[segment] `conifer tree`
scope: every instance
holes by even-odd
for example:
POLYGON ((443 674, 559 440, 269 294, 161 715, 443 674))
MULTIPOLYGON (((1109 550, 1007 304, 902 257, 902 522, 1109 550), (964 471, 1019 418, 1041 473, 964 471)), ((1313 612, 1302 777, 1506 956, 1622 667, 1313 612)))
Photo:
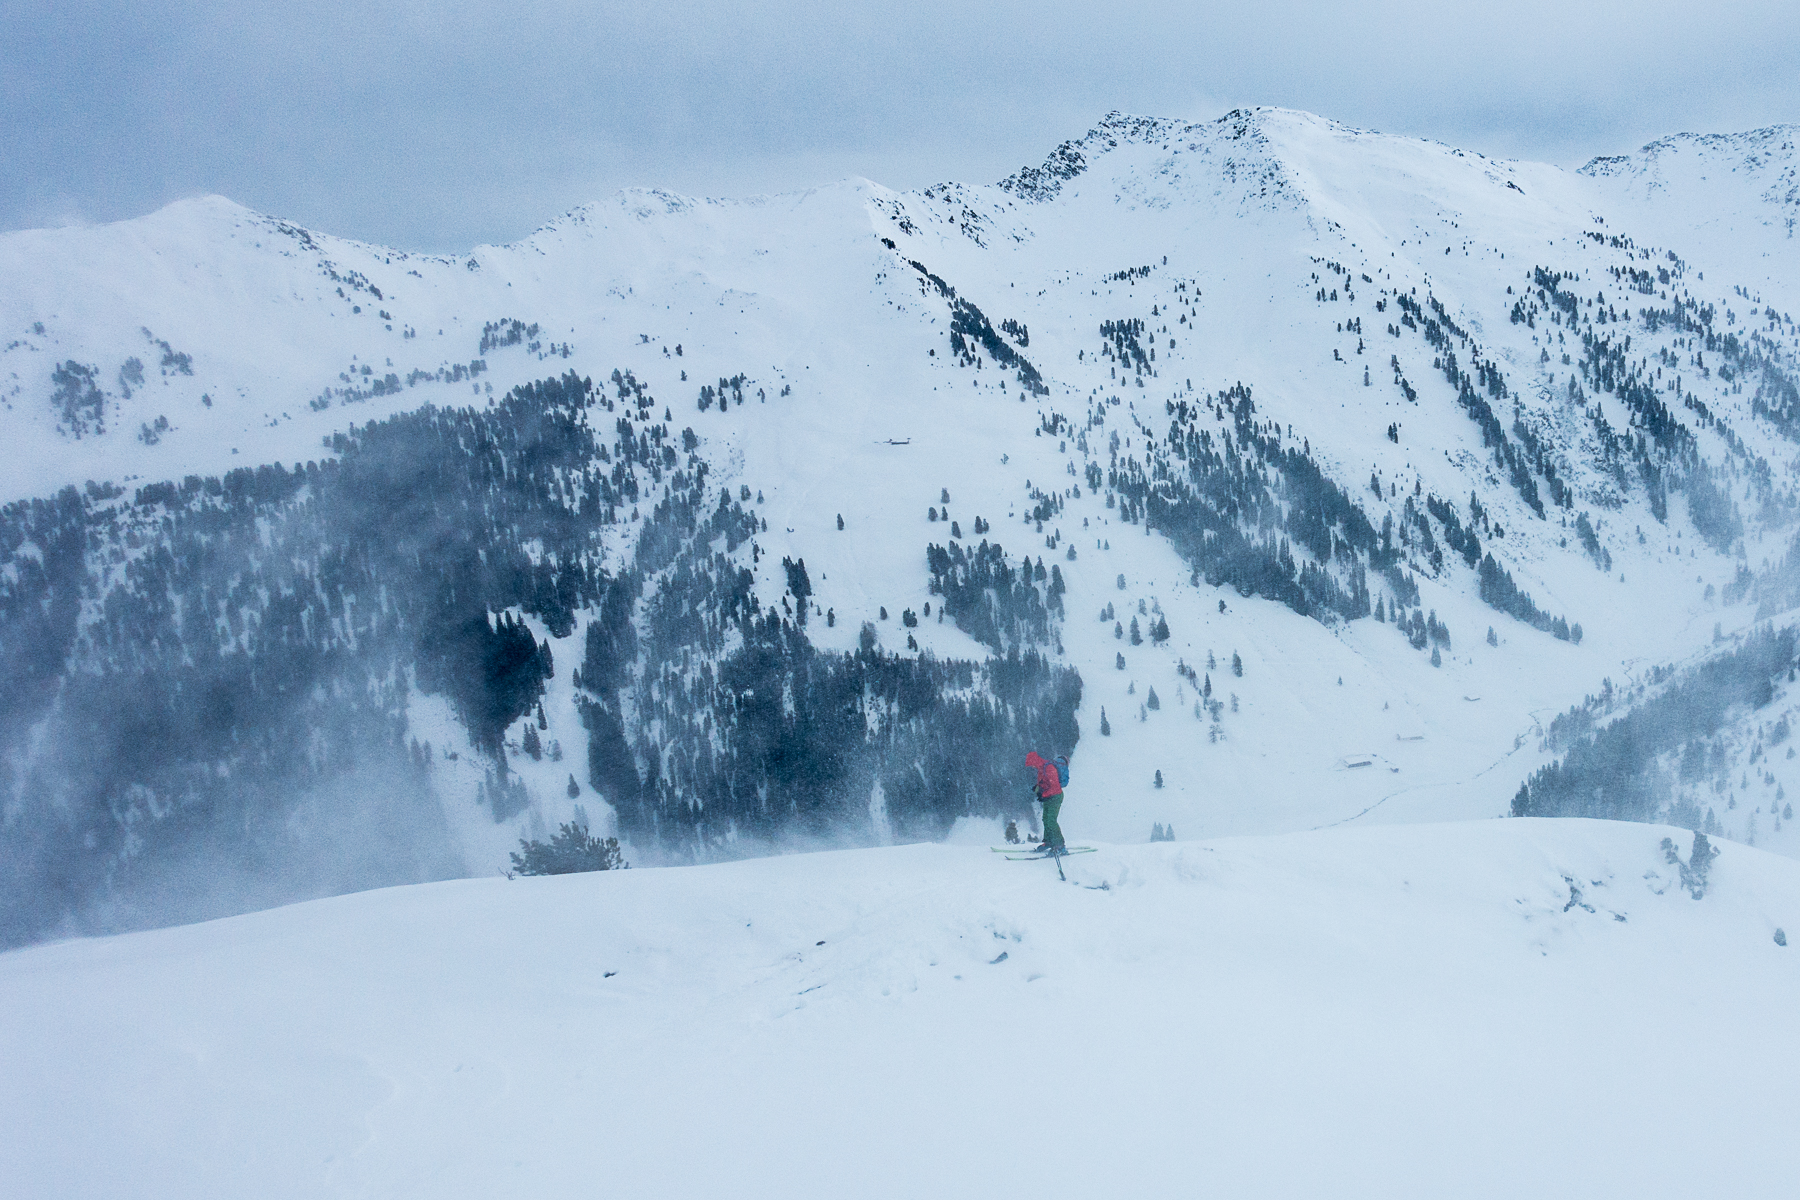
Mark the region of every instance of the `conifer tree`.
POLYGON ((510 855, 513 871, 520 875, 532 876, 553 875, 628 868, 616 838, 601 839, 590 836, 585 828, 572 822, 563 824, 547 843, 521 839, 521 850, 510 855))

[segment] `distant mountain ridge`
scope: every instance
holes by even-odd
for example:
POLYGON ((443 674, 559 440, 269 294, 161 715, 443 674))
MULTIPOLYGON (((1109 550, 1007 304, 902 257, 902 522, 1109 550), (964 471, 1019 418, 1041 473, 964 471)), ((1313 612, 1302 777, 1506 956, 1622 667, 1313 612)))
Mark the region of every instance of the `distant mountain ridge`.
MULTIPOLYGON (((1591 175, 1655 173, 1667 160, 1693 156, 1735 170, 1741 168, 1753 171, 1771 170, 1783 179, 1792 180, 1800 131, 1800 125, 1780 124, 1755 130, 1725 134, 1678 133, 1646 144, 1636 154, 1617 156, 1597 156, 1579 169, 1581 173, 1591 175)), ((1794 197, 1785 194, 1778 199, 1792 204, 1794 197)))

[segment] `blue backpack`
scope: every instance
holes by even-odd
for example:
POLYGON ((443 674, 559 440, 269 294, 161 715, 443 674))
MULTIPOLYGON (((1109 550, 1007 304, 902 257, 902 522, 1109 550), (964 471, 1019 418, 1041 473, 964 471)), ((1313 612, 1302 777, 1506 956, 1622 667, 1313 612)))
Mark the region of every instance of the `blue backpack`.
POLYGON ((1055 760, 1060 786, 1066 788, 1070 781, 1070 774, 1067 756, 1058 756, 1055 760))

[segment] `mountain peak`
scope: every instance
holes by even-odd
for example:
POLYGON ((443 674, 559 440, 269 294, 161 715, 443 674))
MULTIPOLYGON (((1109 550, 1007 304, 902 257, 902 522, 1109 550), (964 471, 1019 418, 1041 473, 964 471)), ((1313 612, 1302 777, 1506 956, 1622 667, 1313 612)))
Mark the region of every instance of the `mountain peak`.
POLYGON ((1080 137, 1063 142, 1039 165, 1024 167, 995 186, 1023 200, 1047 201, 1058 197, 1064 184, 1088 171, 1097 159, 1124 146, 1153 144, 1179 138, 1191 139, 1185 149, 1200 150, 1199 140, 1223 143, 1245 143, 1266 151, 1276 134, 1292 135, 1367 136, 1371 133, 1304 110, 1267 106, 1236 108, 1209 122, 1131 114, 1114 109, 1080 137))
POLYGON ((1578 169, 1579 173, 1597 178, 1651 174, 1681 162, 1718 162, 1734 170, 1741 167, 1754 171, 1795 162, 1800 144, 1800 124, 1781 124, 1754 130, 1719 134, 1676 133, 1648 143, 1632 154, 1595 157, 1578 169))
POLYGON ((1122 143, 1146 142, 1193 126, 1179 119, 1139 116, 1112 110, 1082 136, 1062 143, 1038 166, 1024 168, 998 183, 998 187, 1022 199, 1040 201, 1052 200, 1060 193, 1063 183, 1087 171, 1093 157, 1106 153, 1122 143))

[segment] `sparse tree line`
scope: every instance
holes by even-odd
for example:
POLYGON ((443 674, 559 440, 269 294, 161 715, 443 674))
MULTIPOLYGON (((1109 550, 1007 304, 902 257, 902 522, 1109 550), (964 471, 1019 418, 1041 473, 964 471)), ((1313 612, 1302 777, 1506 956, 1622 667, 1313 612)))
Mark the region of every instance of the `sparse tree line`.
MULTIPOLYGON (((1511 805, 1514 816, 1569 816, 1641 821, 1667 820, 1697 829, 1710 822, 1691 800, 1684 800, 1677 785, 1698 779, 1704 772, 1711 740, 1735 711, 1760 709, 1773 699, 1776 682, 1795 668, 1796 635, 1794 629, 1763 626, 1753 632, 1735 649, 1679 674, 1658 694, 1635 705, 1624 716, 1596 730, 1589 705, 1577 706, 1551 726, 1554 743, 1567 747, 1562 758, 1532 775, 1520 788, 1511 805), (1681 771, 1665 772, 1659 760, 1680 753, 1681 771)), ((1654 682, 1669 680, 1671 673, 1659 673, 1654 682)))
POLYGON ((1025 799, 1014 766, 1019 744, 1075 745, 1081 682, 1076 671, 1051 664, 1035 648, 1054 636, 1047 613, 1060 605, 1060 591, 1043 599, 1025 570, 1008 568, 998 546, 968 554, 931 547, 934 590, 951 581, 940 616, 962 610, 957 622, 1004 654, 982 664, 887 652, 872 625, 864 625, 858 650, 846 654, 815 650, 802 629, 814 588, 802 561, 784 560, 781 605, 760 606, 750 570, 712 547, 744 519, 723 494, 710 513, 696 488, 653 513, 632 571, 614 578, 588 630, 580 677, 593 786, 615 805, 622 831, 635 842, 698 858, 817 840, 941 836, 958 816, 1023 812, 1025 799), (669 547, 653 559, 646 546, 669 547))
MULTIPOLYGON (((980 368, 982 351, 998 366, 1013 370, 1018 381, 1025 390, 1034 395, 1049 395, 1049 390, 1037 368, 1002 337, 979 307, 957 294, 956 289, 917 260, 906 260, 920 277, 921 290, 929 294, 933 291, 950 304, 951 325, 949 339, 951 352, 958 365, 980 368)), ((1000 324, 1023 348, 1029 344, 1029 333, 1025 326, 1009 318, 1000 324)), ((893 241, 883 238, 888 250, 898 250, 893 241)))
POLYGON ((971 637, 1000 653, 1049 644, 1053 639, 1052 616, 1062 616, 1065 586, 1059 564, 1046 569, 1040 556, 1035 566, 1027 555, 1016 570, 1008 565, 1001 546, 984 541, 969 550, 952 540, 947 548, 934 544, 926 549, 931 593, 943 597, 942 612, 971 637))
POLYGON ((587 420, 595 390, 568 375, 514 391, 489 410, 421 410, 334 438, 335 458, 288 468, 277 464, 141 487, 128 499, 119 489, 94 486, 0 509, 0 556, 15 572, 0 572, 0 668, 25 685, 10 690, 0 734, 6 785, 23 802, 8 831, 4 940, 17 942, 93 903, 122 903, 200 841, 250 862, 294 853, 287 822, 304 797, 363 779, 380 780, 381 807, 416 814, 426 804, 430 760, 407 735, 407 687, 447 696, 504 778, 503 731, 535 704, 555 659, 511 612, 531 613, 559 637, 604 593, 596 540, 624 504, 587 420), (43 735, 26 750, 27 730, 42 721, 43 735))
MULTIPOLYGON (((1671 254, 1673 269, 1658 267, 1654 283, 1648 270, 1614 269, 1615 279, 1636 291, 1652 295, 1661 284, 1669 304, 1620 313, 1600 295, 1585 299, 1568 288, 1569 277, 1537 267, 1531 275, 1537 294, 1521 300, 1514 318, 1534 321, 1539 304, 1553 313, 1553 323, 1579 334, 1578 375, 1592 390, 1615 394, 1630 412, 1632 430, 1616 434, 1595 406, 1589 410, 1605 467, 1623 492, 1631 482, 1623 460, 1633 458, 1656 519, 1667 520, 1667 488, 1679 488, 1687 494, 1691 519, 1706 542, 1725 553, 1743 533, 1743 521, 1721 477, 1740 474, 1747 477, 1765 522, 1790 519, 1797 506, 1794 495, 1777 492, 1768 461, 1751 455, 1738 433, 1682 382, 1676 371, 1684 366, 1704 379, 1717 375, 1732 391, 1741 391, 1749 377, 1760 377, 1750 410, 1790 440, 1800 438, 1800 395, 1791 378, 1791 357, 1784 357, 1778 335, 1784 319, 1771 311, 1766 315, 1774 337, 1755 329, 1744 333, 1718 329, 1719 310, 1680 291, 1681 263, 1671 254), (1711 429, 1725 442, 1731 461, 1714 466, 1702 458, 1693 432, 1677 418, 1664 397, 1673 393, 1702 428, 1711 429), (1648 336, 1668 330, 1681 336, 1632 358, 1633 336, 1600 328, 1635 316, 1648 336)), ((1586 408, 1579 386, 1571 381, 1570 400, 1586 408)))
POLYGON ((411 690, 448 698, 490 767, 483 795, 499 819, 526 800, 506 761, 506 730, 537 707, 547 679, 575 664, 550 644, 587 624, 581 681, 593 732, 587 781, 620 807, 621 832, 649 849, 718 849, 721 841, 836 830, 866 837, 870 788, 882 779, 894 830, 939 830, 963 812, 996 812, 1015 800, 1009 748, 1023 739, 1071 747, 1080 678, 1036 656, 1046 627, 1029 623, 1007 657, 988 664, 944 663, 869 648, 849 655, 813 652, 798 629, 811 586, 795 562, 778 608, 760 607, 752 590, 757 517, 708 483, 692 430, 676 433, 638 380, 615 372, 612 391, 571 374, 519 388, 479 409, 428 408, 338 434, 328 459, 120 489, 96 484, 0 508, 0 783, 18 802, 6 828, 0 942, 16 944, 105 909, 123 913, 174 878, 201 846, 248 872, 277 873, 330 837, 294 814, 328 795, 337 818, 378 811, 392 835, 351 883, 391 882, 446 868, 417 862, 411 831, 438 822, 431 778, 447 751, 417 742, 406 715, 411 690), (601 569, 607 537, 635 544, 629 570, 601 569), (539 639, 516 613, 532 617, 551 637, 539 639))

